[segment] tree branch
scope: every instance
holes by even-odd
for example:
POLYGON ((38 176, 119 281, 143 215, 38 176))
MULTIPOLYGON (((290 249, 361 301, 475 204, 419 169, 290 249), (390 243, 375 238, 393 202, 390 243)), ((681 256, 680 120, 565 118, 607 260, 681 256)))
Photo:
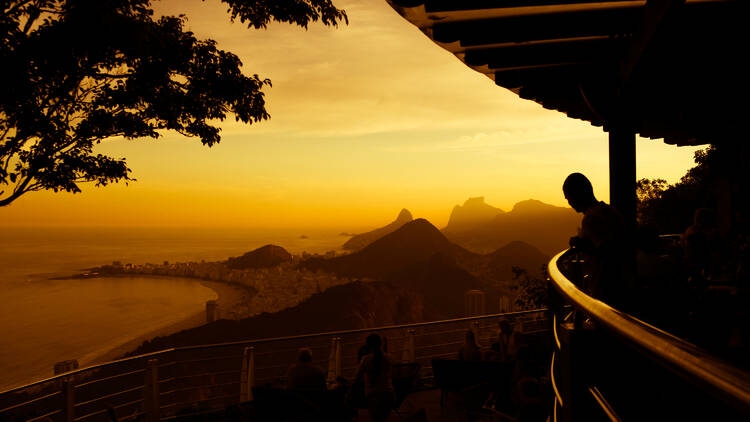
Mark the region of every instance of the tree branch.
POLYGON ((14 13, 18 10, 23 7, 27 4, 30 3, 36 0, 27 0, 25 1, 21 1, 14 6, 7 10, 3 11, 3 15, 9 16, 14 13))
POLYGON ((0 200, 0 207, 8 205, 16 199, 28 191, 27 188, 33 177, 28 175, 23 181, 23 182, 18 185, 14 189, 12 194, 5 198, 0 200))

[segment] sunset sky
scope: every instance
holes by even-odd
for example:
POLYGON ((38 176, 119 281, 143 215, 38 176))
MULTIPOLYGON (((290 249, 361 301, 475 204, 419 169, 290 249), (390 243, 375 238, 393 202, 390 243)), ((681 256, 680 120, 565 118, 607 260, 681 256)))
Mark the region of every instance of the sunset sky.
MULTIPOLYGON (((137 182, 100 188, 86 185, 82 194, 30 193, 1 210, 1 226, 144 226, 301 228, 318 227, 358 230, 388 223, 403 207, 441 227, 446 225, 451 208, 472 196, 484 196, 489 204, 508 210, 518 201, 531 198, 561 206, 566 204, 560 188, 566 175, 577 170, 590 177, 600 200, 608 200, 607 134, 602 130, 520 98, 472 70, 431 41, 389 7, 385 0, 339 0, 334 3, 347 11, 351 24, 334 29, 315 24, 307 30, 284 24, 271 24, 267 30, 251 30, 239 23, 232 24, 219 0, 165 0, 154 3, 158 14, 187 13, 190 28, 200 38, 215 38, 220 48, 234 52, 242 59, 244 72, 272 79, 274 87, 265 90, 271 120, 251 127, 235 123, 232 117, 222 124, 222 143, 207 149, 198 140, 167 132, 158 141, 112 139, 103 143, 98 151, 126 158, 137 182)), ((637 140, 637 177, 660 177, 674 183, 691 165, 695 148, 667 146, 658 140, 637 140)))

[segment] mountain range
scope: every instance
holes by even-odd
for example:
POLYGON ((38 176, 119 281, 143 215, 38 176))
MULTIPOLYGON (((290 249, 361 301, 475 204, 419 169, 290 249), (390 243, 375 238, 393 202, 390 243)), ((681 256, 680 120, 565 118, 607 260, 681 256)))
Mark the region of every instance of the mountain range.
POLYGON ((512 242, 487 255, 477 254, 451 242, 442 232, 425 219, 416 219, 358 251, 350 254, 328 259, 317 257, 301 262, 300 267, 315 271, 324 271, 351 278, 366 278, 384 281, 414 290, 424 298, 425 316, 431 318, 448 318, 463 315, 463 301, 459 300, 467 290, 482 289, 487 295, 487 303, 495 303, 500 293, 497 286, 508 286, 512 281, 513 275, 512 266, 519 266, 536 275, 540 275, 540 269, 549 258, 533 246, 520 241, 512 242))
MULTIPOLYGON (((493 251, 502 246, 514 241, 522 241, 532 245, 548 255, 552 255, 566 248, 570 237, 575 235, 581 219, 571 208, 553 206, 536 200, 528 200, 517 203, 510 212, 500 212, 490 219, 481 221, 477 217, 472 220, 467 219, 465 215, 487 216, 487 208, 483 201, 469 201, 465 203, 460 212, 461 218, 457 221, 475 221, 471 224, 453 225, 449 224, 443 231, 449 239, 455 243, 475 252, 487 253, 493 251)), ((455 220, 452 214, 451 219, 455 220)))
POLYGON ((395 220, 387 225, 365 233, 353 235, 342 247, 346 250, 359 250, 370 244, 376 240, 386 235, 395 231, 407 223, 413 220, 412 214, 406 209, 402 209, 395 220))
POLYGON ((501 209, 491 206, 484 202, 484 197, 474 197, 466 200, 463 205, 456 205, 452 211, 447 225, 442 231, 447 234, 456 233, 461 233, 487 223, 497 216, 506 212, 501 209))
MULTIPOLYGON (((567 248, 569 239, 576 234, 581 218, 571 208, 555 206, 531 199, 519 202, 508 212, 485 203, 484 197, 473 197, 468 199, 461 205, 454 206, 447 225, 442 229, 443 234, 452 242, 472 252, 483 254, 489 253, 513 241, 521 241, 534 246, 548 256, 567 248)), ((387 234, 392 233, 413 220, 411 213, 403 208, 397 218, 387 225, 362 234, 355 235, 343 245, 344 250, 359 251, 387 234)))
MULTIPOLYGON (((133 353, 143 353, 170 347, 231 341, 241 339, 291 335, 322 331, 379 326, 460 317, 465 315, 463 295, 469 290, 478 289, 484 291, 487 312, 497 312, 500 294, 512 294, 512 266, 523 266, 531 273, 546 263, 548 257, 531 245, 520 241, 512 242, 489 254, 477 254, 453 243, 439 230, 425 219, 415 219, 351 254, 331 258, 311 257, 299 263, 301 270, 323 271, 362 280, 330 288, 309 298, 298 305, 272 314, 263 314, 238 321, 222 320, 145 343, 133 353)), ((276 246, 267 246, 226 262, 236 266, 268 264, 267 259, 286 256, 286 251, 276 246)))
POLYGON ((380 279, 408 265, 425 261, 437 253, 441 253, 454 259, 464 262, 476 259, 478 255, 450 242, 439 230, 425 219, 417 219, 403 225, 395 231, 376 240, 358 251, 330 259, 316 258, 305 261, 302 265, 315 270, 322 270, 348 277, 366 277, 380 279))

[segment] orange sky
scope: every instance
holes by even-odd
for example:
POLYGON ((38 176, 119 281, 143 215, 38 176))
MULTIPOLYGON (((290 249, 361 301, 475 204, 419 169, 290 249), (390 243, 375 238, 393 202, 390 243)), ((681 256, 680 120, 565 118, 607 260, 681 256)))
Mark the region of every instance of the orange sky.
MULTIPOLYGON (((600 129, 520 98, 470 69, 431 41, 392 10, 384 0, 336 1, 349 15, 351 25, 332 29, 313 24, 308 30, 276 23, 258 32, 230 22, 219 0, 165 0, 155 3, 157 13, 187 13, 190 29, 202 38, 211 38, 243 59, 245 73, 271 78, 274 86, 265 91, 271 120, 254 126, 237 125, 232 117, 222 124, 222 143, 209 149, 197 140, 166 132, 160 140, 126 141, 119 139, 106 140, 97 151, 127 158, 137 182, 101 188, 85 185, 83 194, 30 193, 1 210, 0 226, 143 226, 308 228, 317 227, 358 230, 392 221, 403 207, 441 227, 446 224, 451 208, 471 196, 485 196, 487 203, 507 210, 520 200, 532 198, 556 205, 566 205, 560 187, 566 175, 577 170, 589 176, 600 199, 608 200, 607 134, 600 129)), ((694 148, 667 146, 660 141, 637 140, 637 177, 660 177, 674 183, 692 164, 694 148)))

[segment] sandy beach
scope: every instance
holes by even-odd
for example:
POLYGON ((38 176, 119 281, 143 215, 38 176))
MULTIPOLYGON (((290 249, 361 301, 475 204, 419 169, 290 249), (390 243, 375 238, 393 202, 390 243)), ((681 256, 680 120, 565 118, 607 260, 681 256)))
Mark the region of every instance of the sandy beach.
MULTIPOLYGON (((178 322, 158 328, 115 346, 90 360, 81 363, 82 367, 115 360, 134 350, 144 342, 159 336, 164 336, 200 326, 206 324, 206 316, 204 309, 178 322)), ((226 283, 206 280, 190 279, 199 282, 204 286, 215 291, 218 295, 217 302, 221 318, 236 319, 247 317, 249 310, 247 306, 252 295, 249 289, 226 283)))

